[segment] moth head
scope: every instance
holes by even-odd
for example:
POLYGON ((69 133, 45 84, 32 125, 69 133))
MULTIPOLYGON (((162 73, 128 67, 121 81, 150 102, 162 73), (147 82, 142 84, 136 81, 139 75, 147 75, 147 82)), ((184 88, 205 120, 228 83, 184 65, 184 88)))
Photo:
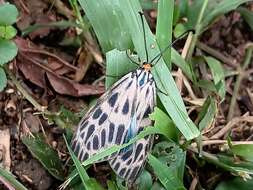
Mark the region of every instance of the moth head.
POLYGON ((146 71, 150 71, 152 67, 152 64, 145 62, 144 62, 142 66, 142 68, 146 71))

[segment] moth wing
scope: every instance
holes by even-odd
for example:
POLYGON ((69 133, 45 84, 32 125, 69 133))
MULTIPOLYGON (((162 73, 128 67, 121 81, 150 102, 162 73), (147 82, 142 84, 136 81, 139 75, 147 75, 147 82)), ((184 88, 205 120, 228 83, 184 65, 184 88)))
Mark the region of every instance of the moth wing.
MULTIPOLYGON (((153 142, 153 135, 149 135, 137 141, 133 144, 129 146, 127 150, 123 149, 117 156, 109 161, 109 164, 116 174, 122 178, 131 182, 134 182, 143 168, 145 164, 147 155, 150 150, 151 150, 153 142)), ((146 127, 152 125, 152 122, 149 118, 149 114, 152 113, 156 104, 156 88, 154 84, 148 84, 141 89, 140 90, 137 101, 138 103, 136 114, 137 114, 137 124, 138 132, 136 135, 146 127)))
MULTIPOLYGON (((91 108, 80 122, 78 128, 72 141, 72 148, 79 159, 79 160, 83 161, 87 159, 91 156, 95 154, 99 151, 110 147, 116 144, 123 144, 127 134, 129 123, 132 117, 131 113, 136 109, 135 104, 132 103, 136 101, 137 83, 136 76, 134 76, 132 71, 124 76, 117 82, 103 95, 99 98, 96 105, 92 108, 91 108)), ((111 158, 116 156, 118 154, 117 152, 109 157, 100 160, 100 161, 107 160, 111 158)))

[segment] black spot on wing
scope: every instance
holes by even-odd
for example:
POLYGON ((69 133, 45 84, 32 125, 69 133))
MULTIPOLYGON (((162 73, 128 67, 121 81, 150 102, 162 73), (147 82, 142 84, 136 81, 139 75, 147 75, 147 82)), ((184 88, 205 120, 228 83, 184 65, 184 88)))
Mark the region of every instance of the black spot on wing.
POLYGON ((114 166, 115 171, 117 171, 120 165, 120 163, 116 163, 115 168, 114 166))
POLYGON ((143 118, 147 118, 152 111, 150 106, 149 105, 145 111, 144 116, 143 114, 143 118))
POLYGON ((95 135, 93 139, 93 149, 96 150, 98 149, 99 145, 99 140, 97 135, 95 135))
POLYGON ((114 107, 116 102, 118 98, 118 93, 114 93, 109 99, 108 102, 111 107, 114 107))
POLYGON ((120 170, 119 175, 119 176, 123 176, 125 174, 126 170, 125 168, 124 168, 120 170))
POLYGON ((89 138, 93 133, 95 130, 95 124, 94 126, 93 124, 89 126, 86 137, 85 142, 86 143, 89 138))
POLYGON ((79 160, 83 160, 82 159, 84 153, 82 149, 80 153, 78 156, 79 160))
POLYGON ((108 117, 109 116, 105 113, 103 113, 99 120, 99 125, 102 125, 108 117))
POLYGON ((137 174, 139 169, 139 166, 135 167, 132 171, 131 176, 130 174, 130 179, 135 180, 137 174))
POLYGON ((141 155, 138 161, 144 160, 143 159, 143 155, 141 155))
POLYGON ((122 111, 122 112, 125 116, 129 111, 129 101, 127 98, 126 101, 124 104, 122 111))
POLYGON ((148 87, 145 95, 147 97, 149 93, 150 89, 148 87))
POLYGON ((128 84, 125 89, 127 89, 125 90, 130 89, 128 88, 132 85, 133 81, 132 79, 128 84))
POLYGON ((92 143, 88 142, 87 147, 88 150, 90 150, 91 146, 91 144, 92 143))
POLYGON ((84 121, 86 120, 82 121, 80 125, 79 124, 80 128, 80 130, 79 128, 80 132, 83 131, 84 128, 88 125, 88 121, 84 121))
POLYGON ((88 159, 89 155, 88 153, 85 153, 82 159, 81 160, 83 161, 88 159))
POLYGON ((131 170, 132 169, 128 169, 125 175, 126 180, 127 179, 129 174, 130 174, 131 170))
POLYGON ((111 162, 111 166, 113 166, 117 158, 114 158, 111 162))
MULTIPOLYGON (((73 142, 72 140, 72 145, 71 146, 74 151, 76 146, 77 141, 75 139, 73 142)), ((73 138, 74 139, 77 137, 73 138)))
POLYGON ((124 161, 126 161, 132 154, 133 150, 131 149, 127 151, 127 152, 123 154, 122 159, 124 161))
POLYGON ((101 146, 103 147, 105 145, 106 133, 105 129, 103 129, 101 133, 101 146))
POLYGON ((115 126, 113 123, 110 123, 109 128, 109 140, 108 138, 109 142, 112 142, 114 134, 114 130, 115 126))
POLYGON ((86 132, 82 132, 80 136, 82 140, 83 138, 84 140, 85 133, 86 132))
POLYGON ((118 144, 120 144, 122 140, 123 134, 125 129, 124 125, 119 125, 118 128, 116 139, 115 143, 118 144))
POLYGON ((135 152, 134 160, 135 162, 140 153, 143 148, 143 144, 141 143, 139 144, 138 145, 135 152))
POLYGON ((99 118, 102 113, 102 112, 101 108, 97 108, 92 117, 94 119, 95 119, 99 118))
POLYGON ((127 165, 131 165, 130 164, 132 161, 132 159, 129 159, 127 163, 127 165))
POLYGON ((76 146, 74 151, 76 155, 78 155, 80 150, 80 143, 78 142, 76 146))

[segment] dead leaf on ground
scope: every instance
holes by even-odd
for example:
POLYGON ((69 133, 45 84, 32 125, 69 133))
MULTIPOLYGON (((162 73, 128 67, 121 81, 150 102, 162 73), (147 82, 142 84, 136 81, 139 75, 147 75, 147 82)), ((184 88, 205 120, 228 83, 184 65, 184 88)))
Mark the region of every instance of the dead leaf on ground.
POLYGON ((5 129, 7 130, 0 130, 0 166, 8 170, 10 170, 11 163, 10 154, 10 134, 9 129, 5 129))
MULTIPOLYGON (((46 51, 38 47, 31 42, 17 37, 15 41, 19 49, 19 52, 16 60, 16 67, 22 72, 24 77, 33 83, 40 87, 45 89, 47 88, 45 76, 47 76, 48 80, 55 91, 60 94, 68 95, 76 97, 83 96, 100 94, 104 92, 104 87, 99 86, 95 86, 88 84, 80 84, 75 81, 70 79, 64 76, 71 76, 71 73, 77 73, 78 68, 70 64, 54 54, 46 51)), ((87 56, 88 61, 90 62, 90 58, 87 56)))
MULTIPOLYGON (((40 0, 25 0, 27 1, 14 0, 15 4, 17 7, 19 11, 19 19, 17 23, 17 27, 21 30, 22 30, 34 24, 47 24, 51 22, 56 21, 56 16, 54 11, 52 10, 48 11, 50 4, 40 0)), ((48 35, 50 31, 54 29, 53 27, 44 27, 30 33, 29 36, 32 40, 33 39, 39 36, 40 38, 44 37, 48 35)))
POLYGON ((80 84, 72 81, 66 78, 65 78, 58 76, 53 75, 50 73, 46 73, 49 81, 52 86, 57 93, 62 94, 69 95, 77 97, 91 95, 102 94, 104 91, 104 87, 98 86, 97 87, 92 85, 86 84, 80 84))

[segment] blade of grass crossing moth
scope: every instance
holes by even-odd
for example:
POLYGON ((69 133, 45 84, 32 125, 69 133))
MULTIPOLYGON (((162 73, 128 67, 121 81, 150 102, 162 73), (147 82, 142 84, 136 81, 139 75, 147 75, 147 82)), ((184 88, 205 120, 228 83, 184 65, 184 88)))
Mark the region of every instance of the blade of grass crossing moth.
POLYGON ((64 139, 69 152, 73 161, 75 165, 79 175, 82 181, 83 185, 84 185, 86 190, 92 190, 92 189, 87 183, 88 180, 90 179, 88 175, 78 159, 77 158, 69 146, 65 136, 64 135, 64 139))
MULTIPOLYGON (((171 45, 172 34, 173 16, 174 4, 174 0, 159 0, 158 3, 158 12, 156 30, 156 34, 157 42, 160 48, 160 50, 162 50, 168 46, 170 43, 171 45)), ((170 49, 165 52, 164 52, 162 56, 168 67, 171 71, 171 53, 170 49)))
MULTIPOLYGON (((195 125, 188 116, 183 101, 177 88, 173 78, 162 58, 155 66, 152 71, 157 87, 164 93, 157 93, 162 102, 166 110, 169 114, 173 121, 184 136, 188 140, 192 139, 198 136, 199 132, 195 125)), ((145 60, 145 51, 143 37, 143 33, 141 25, 141 20, 138 12, 142 11, 138 0, 134 0, 130 1, 120 1, 121 9, 125 18, 126 24, 127 24, 136 50, 141 59, 141 60, 145 60)), ((155 39, 146 22, 145 19, 145 26, 146 38, 149 56, 149 59, 154 57, 160 53, 159 49, 156 44, 155 39)))

